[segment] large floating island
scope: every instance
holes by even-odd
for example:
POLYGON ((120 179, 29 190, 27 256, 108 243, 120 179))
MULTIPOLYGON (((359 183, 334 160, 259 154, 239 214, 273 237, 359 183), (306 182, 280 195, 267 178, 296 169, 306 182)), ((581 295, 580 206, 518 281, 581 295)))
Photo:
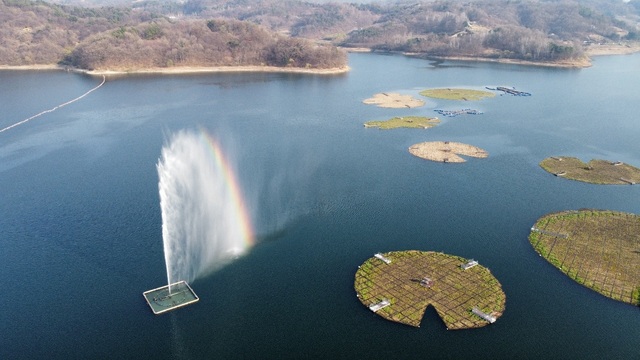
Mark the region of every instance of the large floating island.
POLYGON ((478 158, 484 158, 488 157, 488 152, 478 147, 462 143, 445 141, 438 141, 434 142, 426 142, 415 144, 409 147, 409 152, 413 155, 428 160, 439 162, 461 163, 466 161, 465 159, 459 156, 460 155, 478 158))
POLYGON ((482 327, 496 321, 504 313, 506 298, 500 284, 487 268, 480 265, 476 261, 442 253, 411 250, 380 253, 365 261, 356 272, 354 286, 359 300, 373 312, 388 320, 412 326, 419 327, 427 307, 432 305, 448 329, 462 329, 482 327))
POLYGON ((586 164, 579 159, 574 157, 550 157, 543 160, 539 165, 548 172, 560 177, 589 183, 600 184, 605 184, 632 185, 640 182, 640 169, 624 163, 595 159, 586 164))
POLYGON ((597 210, 577 210, 549 214, 540 218, 531 229, 529 240, 534 249, 550 263, 575 281, 609 298, 640 306, 640 216, 621 212, 597 210))

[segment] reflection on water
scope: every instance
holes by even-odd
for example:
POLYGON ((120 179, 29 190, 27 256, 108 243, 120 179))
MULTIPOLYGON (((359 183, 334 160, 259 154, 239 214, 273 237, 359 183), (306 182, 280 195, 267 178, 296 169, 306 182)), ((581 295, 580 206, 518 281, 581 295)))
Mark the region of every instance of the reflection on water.
MULTIPOLYGON (((0 135, 0 264, 0 283, 30 298, 5 297, 0 318, 0 358, 12 358, 17 352, 29 358, 151 357, 156 358, 277 358, 302 356, 332 358, 415 358, 418 353, 436 357, 553 358, 560 354, 589 358, 637 358, 640 334, 637 308, 612 301, 576 284, 537 256, 526 239, 532 224, 545 213, 569 209, 594 208, 640 213, 640 186, 596 186, 553 177, 537 165, 548 156, 577 156, 584 160, 603 158, 640 166, 640 134, 634 97, 638 92, 640 55, 598 58, 592 68, 579 70, 534 68, 485 63, 430 63, 425 60, 370 54, 350 55, 351 73, 336 78, 254 74, 202 74, 195 76, 137 76, 117 78, 82 100, 0 135), (266 239, 245 256, 226 267, 191 284, 201 298, 197 304, 159 317, 151 314, 140 293, 165 281, 156 162, 169 133, 200 128, 234 139, 238 186, 245 190, 257 235, 266 239), (377 252, 412 249, 440 251, 474 259, 487 266, 500 282, 507 296, 505 313, 496 324, 474 331, 447 332, 429 311, 421 329, 410 329, 376 318, 356 300, 352 282, 356 266, 377 252), (509 85, 531 93, 531 97, 495 96, 472 105, 435 99, 422 108, 392 110, 368 106, 361 101, 378 92, 416 93, 427 88, 509 85), (411 156, 407 147, 423 141, 458 141, 486 149, 490 157, 459 164, 431 163, 411 156), (431 129, 365 130, 363 122, 397 116, 435 116, 434 109, 468 108, 481 109, 482 115, 451 117, 431 129), (43 306, 49 290, 63 288, 73 283, 76 291, 64 295, 73 302, 55 302, 55 311, 43 306), (106 298, 111 306, 97 312, 92 304, 103 304, 106 298)), ((21 120, 96 86, 92 81, 74 74, 0 72, 0 81, 16 93, 0 90, 3 114, 21 120), (42 105, 20 101, 32 97, 42 101, 42 105)), ((2 125, 14 123, 2 117, 2 125)))

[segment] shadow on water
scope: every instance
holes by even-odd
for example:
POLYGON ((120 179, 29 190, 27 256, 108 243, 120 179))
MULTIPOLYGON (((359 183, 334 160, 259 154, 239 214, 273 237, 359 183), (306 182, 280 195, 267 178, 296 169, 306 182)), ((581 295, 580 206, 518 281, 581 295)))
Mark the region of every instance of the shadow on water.
POLYGON ((178 318, 179 314, 175 313, 169 313, 171 325, 171 342, 172 358, 177 359, 188 359, 192 358, 189 354, 183 338, 184 334, 178 322, 178 318))
POLYGON ((276 229, 273 231, 268 233, 260 234, 256 234, 255 239, 257 244, 269 242, 274 242, 279 240, 285 237, 287 232, 287 230, 286 232, 287 226, 283 226, 283 227, 276 229))
POLYGON ((462 62, 454 62, 452 63, 445 60, 433 58, 428 58, 428 57, 424 59, 429 62, 429 66, 424 68, 437 69, 441 69, 464 68, 472 68, 475 67, 471 64, 466 64, 462 62))

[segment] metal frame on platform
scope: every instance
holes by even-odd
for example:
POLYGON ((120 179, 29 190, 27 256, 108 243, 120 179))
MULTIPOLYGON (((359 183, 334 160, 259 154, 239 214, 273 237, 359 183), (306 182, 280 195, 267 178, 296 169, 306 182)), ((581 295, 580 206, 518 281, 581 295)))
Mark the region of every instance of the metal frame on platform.
POLYGON ((175 283, 163 286, 155 289, 144 291, 143 296, 155 315, 160 314, 186 306, 199 301, 198 297, 186 281, 180 281, 175 283))

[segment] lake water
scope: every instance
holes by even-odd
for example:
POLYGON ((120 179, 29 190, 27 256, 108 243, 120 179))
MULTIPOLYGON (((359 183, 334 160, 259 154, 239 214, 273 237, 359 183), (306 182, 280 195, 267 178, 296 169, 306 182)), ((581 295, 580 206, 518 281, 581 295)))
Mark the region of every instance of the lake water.
MULTIPOLYGON (((1 359, 140 358, 168 359, 343 358, 531 358, 640 359, 640 309, 613 301, 571 281, 534 252, 527 239, 531 225, 546 212, 593 207, 640 214, 640 186, 597 186, 554 177, 537 166, 547 156, 572 156, 622 161, 640 167, 640 55, 599 57, 589 69, 571 70, 482 63, 447 62, 440 64, 399 56, 351 54, 349 74, 336 76, 277 74, 232 74, 132 76, 108 78, 105 85, 81 100, 0 133, 0 345, 1 359), (179 130, 204 131, 215 137, 234 167, 247 203, 258 242, 246 256, 191 284, 201 300, 192 306, 159 316, 152 315, 141 292, 166 284, 156 166, 163 144, 179 130), (500 280, 507 297, 505 313, 495 324, 475 330, 447 331, 431 307, 418 329, 386 321, 367 310, 356 298, 352 283, 357 266, 377 252, 410 249, 439 251, 478 260, 500 280), (379 91, 413 94, 430 87, 491 87, 506 85, 534 94, 530 97, 497 96, 480 102, 464 103, 427 99, 426 107, 411 109, 384 109, 361 103, 379 91), (409 154, 407 148, 417 142, 443 140, 465 142, 489 151, 488 159, 472 159, 463 165, 427 162, 409 154), (363 122, 410 115, 436 116, 434 108, 456 109, 465 107, 481 110, 485 114, 445 118, 436 128, 383 130, 364 128, 363 122)), ((77 97, 100 83, 101 79, 67 72, 0 72, 0 129, 77 97)))

